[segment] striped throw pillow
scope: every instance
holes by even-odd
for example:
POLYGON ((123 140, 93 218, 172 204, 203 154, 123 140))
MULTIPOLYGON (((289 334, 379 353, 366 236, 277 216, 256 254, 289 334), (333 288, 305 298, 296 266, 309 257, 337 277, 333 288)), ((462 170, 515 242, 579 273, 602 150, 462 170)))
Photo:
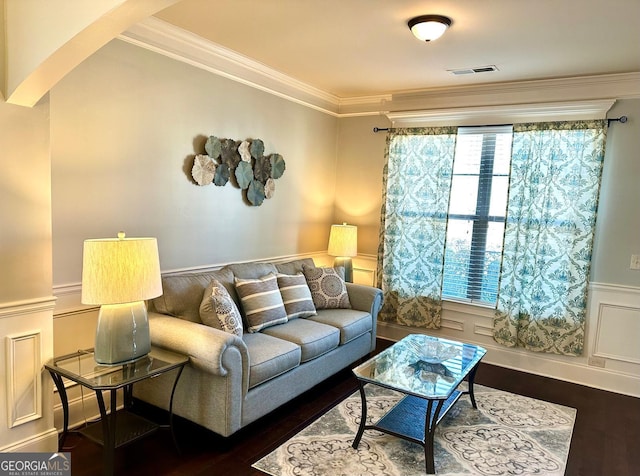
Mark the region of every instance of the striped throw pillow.
POLYGON ((300 317, 309 317, 317 314, 306 279, 302 273, 294 275, 278 274, 277 277, 278 286, 282 297, 288 319, 300 317))
POLYGON ((282 298, 278 287, 277 278, 273 272, 261 278, 253 279, 235 278, 235 287, 243 309, 248 325, 248 332, 255 333, 267 327, 287 322, 287 316, 282 298))

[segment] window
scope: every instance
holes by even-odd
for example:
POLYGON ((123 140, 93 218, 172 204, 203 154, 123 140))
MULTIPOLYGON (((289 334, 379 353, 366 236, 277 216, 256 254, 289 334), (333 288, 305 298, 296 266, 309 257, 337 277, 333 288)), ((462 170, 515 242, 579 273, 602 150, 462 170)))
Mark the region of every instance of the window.
POLYGON ((508 194, 512 133, 512 126, 493 127, 462 127, 458 129, 451 186, 448 215, 442 297, 495 306, 497 297, 508 194))

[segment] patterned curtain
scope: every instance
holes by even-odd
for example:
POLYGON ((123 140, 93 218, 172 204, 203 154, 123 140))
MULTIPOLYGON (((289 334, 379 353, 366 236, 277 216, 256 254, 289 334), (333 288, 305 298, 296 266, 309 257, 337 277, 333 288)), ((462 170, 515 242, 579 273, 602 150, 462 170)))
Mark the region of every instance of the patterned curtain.
POLYGON ((606 132, 605 121, 586 122, 514 124, 514 130, 509 198, 498 304, 494 320, 494 340, 506 346, 522 346, 530 350, 567 355, 582 355, 584 344, 587 289, 606 132))
POLYGON ((383 182, 383 199, 378 257, 378 285, 384 292, 384 305, 379 315, 380 320, 408 326, 427 328, 439 328, 441 319, 441 295, 448 206, 456 138, 456 127, 435 128, 392 129, 387 138, 386 159, 383 182))

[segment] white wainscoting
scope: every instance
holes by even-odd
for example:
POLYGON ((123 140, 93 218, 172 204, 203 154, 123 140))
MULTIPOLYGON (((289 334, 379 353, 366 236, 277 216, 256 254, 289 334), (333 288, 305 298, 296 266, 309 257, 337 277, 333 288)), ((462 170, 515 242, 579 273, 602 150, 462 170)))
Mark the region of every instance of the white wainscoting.
POLYGON ((55 300, 52 295, 23 301, 0 303, 0 338, 1 354, 4 358, 0 374, 0 452, 27 451, 57 451, 57 433, 53 424, 52 399, 52 382, 47 372, 43 370, 44 363, 53 357, 53 337, 52 316, 55 300))
POLYGON ((485 347, 488 351, 483 361, 492 364, 623 394, 640 397, 640 288, 594 283, 589 286, 589 299, 586 329, 587 335, 584 355, 580 357, 569 357, 531 352, 523 349, 512 349, 497 344, 492 338, 492 320, 493 310, 459 303, 444 302, 442 326, 439 330, 416 329, 382 322, 378 322, 378 336, 396 341, 411 333, 423 333, 472 343, 485 347))
POLYGON ((39 329, 24 333, 8 335, 6 337, 6 390, 8 427, 12 428, 42 417, 42 388, 40 374, 41 362, 41 333, 39 329))
MULTIPOLYGON (((590 288, 589 323, 592 327, 589 342, 589 356, 604 360, 605 368, 634 374, 640 378, 640 288, 599 283, 593 283, 590 288)), ((637 391, 640 392, 640 384, 637 391)))

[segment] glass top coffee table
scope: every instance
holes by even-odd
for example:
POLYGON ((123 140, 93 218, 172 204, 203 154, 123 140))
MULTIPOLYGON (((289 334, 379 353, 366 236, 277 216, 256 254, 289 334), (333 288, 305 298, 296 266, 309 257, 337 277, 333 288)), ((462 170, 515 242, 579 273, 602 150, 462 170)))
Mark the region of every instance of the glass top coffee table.
POLYGON ((420 444, 424 447, 427 473, 431 474, 435 473, 433 446, 435 430, 437 425, 462 395, 469 394, 473 408, 477 408, 473 391, 474 378, 479 364, 486 351, 483 347, 420 334, 414 334, 406 337, 364 363, 353 369, 354 373, 358 380, 362 404, 362 416, 357 434, 352 446, 357 448, 365 430, 374 429, 420 444), (405 397, 375 424, 367 425, 367 407, 364 387, 367 382, 403 393, 405 397), (456 389, 465 378, 468 382, 468 391, 463 391, 456 389))

